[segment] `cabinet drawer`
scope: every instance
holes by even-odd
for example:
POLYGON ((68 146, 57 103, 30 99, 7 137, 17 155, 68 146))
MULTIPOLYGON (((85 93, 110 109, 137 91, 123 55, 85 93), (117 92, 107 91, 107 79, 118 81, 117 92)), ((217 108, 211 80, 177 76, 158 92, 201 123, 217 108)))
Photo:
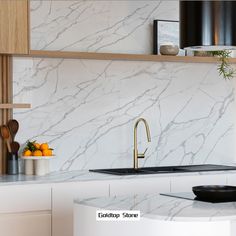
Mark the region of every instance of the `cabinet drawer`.
POLYGON ((5 236, 50 236, 51 234, 51 214, 46 212, 42 213, 37 212, 39 213, 27 213, 21 214, 23 213, 9 214, 0 214, 0 235, 5 236))
POLYGON ((35 185, 30 185, 24 186, 21 185, 17 186, 1 186, 0 191, 0 214, 2 213, 25 212, 32 211, 36 211, 51 210, 51 189, 49 186, 35 185))

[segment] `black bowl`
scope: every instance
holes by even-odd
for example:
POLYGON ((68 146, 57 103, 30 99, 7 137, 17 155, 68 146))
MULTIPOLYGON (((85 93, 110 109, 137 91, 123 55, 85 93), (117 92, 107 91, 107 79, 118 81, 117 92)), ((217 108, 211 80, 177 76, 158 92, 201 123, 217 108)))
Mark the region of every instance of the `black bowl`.
POLYGON ((223 201, 221 202, 228 201, 236 201, 236 186, 232 186, 216 185, 206 185, 202 186, 196 186, 192 188, 193 193, 196 195, 197 199, 205 201, 223 201))

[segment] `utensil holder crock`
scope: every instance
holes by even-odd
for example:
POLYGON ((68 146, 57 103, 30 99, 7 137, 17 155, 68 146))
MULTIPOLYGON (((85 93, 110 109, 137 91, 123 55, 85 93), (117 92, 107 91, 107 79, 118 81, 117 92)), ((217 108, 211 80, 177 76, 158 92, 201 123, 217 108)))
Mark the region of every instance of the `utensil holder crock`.
POLYGON ((11 175, 15 175, 19 174, 19 170, 18 157, 18 153, 8 153, 7 166, 7 174, 11 175))

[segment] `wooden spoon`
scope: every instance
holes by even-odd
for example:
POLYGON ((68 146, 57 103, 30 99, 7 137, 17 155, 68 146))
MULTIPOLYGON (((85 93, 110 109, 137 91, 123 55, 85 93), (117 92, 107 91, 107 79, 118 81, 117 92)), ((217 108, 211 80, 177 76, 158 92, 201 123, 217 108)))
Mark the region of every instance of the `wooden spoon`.
POLYGON ((9 120, 7 126, 8 124, 8 126, 11 136, 13 142, 15 140, 15 136, 18 131, 19 128, 19 124, 17 120, 11 119, 13 120, 9 120))
POLYGON ((11 152, 15 154, 16 152, 17 154, 20 148, 20 144, 19 143, 14 141, 15 142, 13 142, 10 144, 11 148, 11 152))
POLYGON ((1 128, 1 134, 3 138, 6 142, 9 153, 11 153, 10 138, 11 138, 10 136, 10 132, 7 126, 6 125, 2 125, 1 128))

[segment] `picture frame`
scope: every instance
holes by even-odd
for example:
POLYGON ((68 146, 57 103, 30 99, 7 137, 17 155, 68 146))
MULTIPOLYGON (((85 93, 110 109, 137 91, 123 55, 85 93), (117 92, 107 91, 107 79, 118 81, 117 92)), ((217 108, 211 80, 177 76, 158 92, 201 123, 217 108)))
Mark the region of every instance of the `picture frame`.
MULTIPOLYGON (((160 45, 166 43, 172 43, 179 46, 179 21, 169 20, 162 20, 158 19, 153 21, 153 54, 158 55, 160 50, 160 45)), ((180 49, 179 54, 177 55, 185 56, 186 54, 184 49, 180 49)))

